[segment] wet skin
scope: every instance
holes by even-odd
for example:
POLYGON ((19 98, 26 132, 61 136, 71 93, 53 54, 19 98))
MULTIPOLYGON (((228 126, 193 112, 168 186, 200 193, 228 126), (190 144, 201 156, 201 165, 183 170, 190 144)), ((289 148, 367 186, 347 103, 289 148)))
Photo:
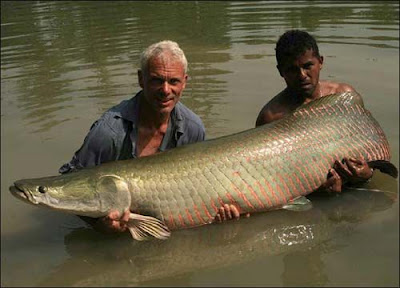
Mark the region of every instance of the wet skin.
POLYGON ((185 88, 188 75, 185 73, 183 65, 179 62, 165 56, 151 59, 148 65, 147 71, 138 70, 138 75, 139 85, 143 90, 145 102, 143 106, 143 111, 153 113, 153 119, 161 118, 163 120, 168 117, 178 101, 179 101, 183 91, 185 88))
POLYGON ((289 62, 277 67, 280 74, 285 80, 287 87, 287 92, 292 95, 292 97, 298 98, 299 102, 306 103, 313 99, 321 97, 319 82, 319 77, 323 64, 323 56, 317 57, 312 50, 307 50, 306 52, 293 61, 289 62))
MULTIPOLYGON (((353 87, 345 83, 341 83, 320 80, 320 72, 323 66, 323 56, 317 56, 311 48, 292 61, 287 62, 276 66, 281 76, 285 80, 287 87, 279 93, 262 108, 256 120, 256 126, 267 124, 280 119, 300 106, 311 101, 331 94, 338 93, 356 91, 353 87)), ((342 162, 336 161, 332 169, 328 172, 327 182, 322 185, 320 190, 327 190, 331 192, 341 192, 344 183, 353 184, 363 182, 372 177, 373 171, 363 159, 344 158, 342 162)))
POLYGON ((139 157, 150 155, 157 153, 167 129, 170 115, 176 104, 179 100, 186 85, 187 75, 184 70, 183 64, 177 60, 175 60, 166 52, 163 56, 150 59, 146 71, 138 70, 138 81, 140 86, 143 90, 143 101, 139 108, 139 121, 138 132, 139 134, 137 143, 136 152, 139 157))

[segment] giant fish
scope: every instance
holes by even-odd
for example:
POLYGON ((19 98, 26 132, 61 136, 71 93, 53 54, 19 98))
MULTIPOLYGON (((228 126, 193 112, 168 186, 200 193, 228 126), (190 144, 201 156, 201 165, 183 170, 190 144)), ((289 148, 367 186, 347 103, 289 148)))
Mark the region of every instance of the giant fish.
POLYGON ((117 210, 121 213, 127 209, 131 211, 128 227, 133 239, 144 240, 153 236, 160 239, 168 239, 171 230, 194 227, 213 222, 220 206, 224 204, 235 204, 241 214, 259 212, 290 207, 304 201, 305 196, 315 191, 326 181, 328 172, 335 162, 346 157, 364 158, 370 166, 394 177, 398 177, 398 169, 390 162, 390 147, 383 130, 364 105, 361 96, 356 93, 347 92, 323 97, 301 106, 289 115, 275 122, 227 136, 187 145, 146 157, 112 162, 62 175, 16 181, 9 189, 14 196, 31 203, 82 216, 97 217, 105 216, 112 210, 117 210))

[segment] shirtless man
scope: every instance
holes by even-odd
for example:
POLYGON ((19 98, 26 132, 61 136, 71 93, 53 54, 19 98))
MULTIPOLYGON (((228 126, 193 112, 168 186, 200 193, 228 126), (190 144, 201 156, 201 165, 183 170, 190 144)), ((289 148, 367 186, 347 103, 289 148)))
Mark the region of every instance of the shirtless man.
MULTIPOLYGON (((318 46, 315 39, 305 31, 291 30, 284 33, 279 39, 276 45, 276 49, 277 68, 281 76, 285 80, 287 87, 270 100, 261 110, 256 121, 256 126, 258 126, 278 120, 294 110, 301 105, 322 97, 332 94, 350 91, 357 93, 353 87, 344 83, 338 83, 330 81, 320 80, 320 72, 323 66, 324 57, 320 55, 318 46)), ((365 181, 372 177, 373 171, 363 159, 345 158, 342 162, 338 161, 334 164, 334 169, 329 170, 328 180, 321 188, 334 192, 341 192, 343 183, 353 184, 365 181)))

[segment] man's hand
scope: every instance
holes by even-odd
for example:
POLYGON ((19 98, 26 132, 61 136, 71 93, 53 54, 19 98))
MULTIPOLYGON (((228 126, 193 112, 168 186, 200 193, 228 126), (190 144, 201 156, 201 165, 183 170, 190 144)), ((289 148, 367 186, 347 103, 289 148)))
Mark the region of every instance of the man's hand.
POLYGON ((342 189, 342 179, 339 175, 335 170, 336 169, 330 169, 329 173, 328 174, 328 178, 326 182, 319 188, 322 190, 326 190, 329 192, 340 193, 342 189))
MULTIPOLYGON (((240 218, 240 214, 238 209, 235 205, 231 204, 224 204, 224 205, 220 207, 218 212, 214 219, 215 221, 220 223, 225 221, 228 220, 234 219, 238 220, 240 218)), ((245 217, 249 217, 251 213, 247 213, 245 217)))
POLYGON ((344 158, 342 162, 336 160, 333 167, 329 172, 327 181, 320 187, 327 190, 330 192, 340 193, 342 189, 342 185, 346 183, 351 184, 361 183, 366 181, 372 177, 373 171, 368 165, 364 159, 344 158))
POLYGON ((355 184, 364 182, 371 178, 373 174, 373 170, 368 166, 367 162, 363 159, 348 158, 344 158, 342 162, 336 161, 334 165, 334 168, 341 178, 343 183, 355 184))
POLYGON ((126 231, 127 227, 127 224, 129 220, 130 211, 126 210, 121 217, 119 211, 111 211, 107 216, 100 218, 99 217, 93 225, 94 229, 106 233, 115 233, 122 232, 126 231))

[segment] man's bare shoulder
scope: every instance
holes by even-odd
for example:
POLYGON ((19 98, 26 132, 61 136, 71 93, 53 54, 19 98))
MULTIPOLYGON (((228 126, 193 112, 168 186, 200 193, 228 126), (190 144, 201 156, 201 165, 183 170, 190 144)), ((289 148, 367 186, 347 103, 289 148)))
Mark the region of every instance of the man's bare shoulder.
POLYGON ((352 86, 346 83, 342 83, 330 81, 322 81, 320 82, 321 86, 321 91, 323 96, 324 96, 332 94, 347 92, 358 92, 352 86))
POLYGON ((256 127, 262 125, 272 122, 281 118, 287 113, 287 105, 285 105, 286 98, 284 93, 282 92, 281 92, 264 105, 264 106, 259 113, 259 114, 256 121, 256 127))

